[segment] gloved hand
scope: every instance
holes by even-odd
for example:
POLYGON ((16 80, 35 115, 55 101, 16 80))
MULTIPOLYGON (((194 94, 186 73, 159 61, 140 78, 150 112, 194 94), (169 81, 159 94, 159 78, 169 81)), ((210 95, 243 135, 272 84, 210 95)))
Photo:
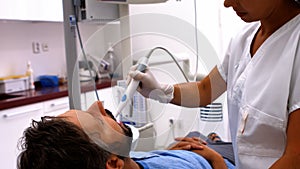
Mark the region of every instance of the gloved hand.
POLYGON ((158 101, 162 103, 169 103, 173 98, 174 89, 173 85, 167 84, 160 84, 156 79, 148 68, 144 71, 146 72, 144 73, 137 70, 136 71, 137 65, 135 65, 130 68, 128 81, 128 85, 132 77, 135 81, 136 80, 140 81, 140 84, 137 90, 140 93, 145 97, 153 99, 158 101))

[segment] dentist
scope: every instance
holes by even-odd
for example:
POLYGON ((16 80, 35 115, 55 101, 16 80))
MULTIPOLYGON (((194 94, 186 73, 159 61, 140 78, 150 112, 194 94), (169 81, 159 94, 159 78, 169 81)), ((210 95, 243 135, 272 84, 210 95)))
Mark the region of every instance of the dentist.
POLYGON ((299 168, 300 164, 300 87, 300 4, 298 0, 224 0, 224 7, 231 7, 242 20, 249 23, 237 36, 233 37, 228 47, 226 54, 222 63, 211 70, 207 77, 200 81, 173 85, 167 84, 160 84, 148 69, 145 73, 133 70, 129 74, 133 79, 141 81, 138 91, 146 97, 154 99, 164 103, 169 103, 189 107, 197 107, 204 106, 211 103, 227 90, 228 107, 231 136, 234 148, 236 165, 238 169, 258 169, 256 168, 286 169, 299 168))

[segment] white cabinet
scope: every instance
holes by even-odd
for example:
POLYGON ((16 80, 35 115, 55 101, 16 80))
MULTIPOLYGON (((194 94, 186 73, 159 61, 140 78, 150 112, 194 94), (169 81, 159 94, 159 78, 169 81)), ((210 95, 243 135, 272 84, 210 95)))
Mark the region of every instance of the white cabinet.
MULTIPOLYGON (((60 114, 64 113, 69 110, 70 110, 69 101, 69 97, 61 97, 63 98, 54 99, 43 102, 44 110, 44 116, 56 116, 60 114)), ((81 106, 82 110, 86 110, 86 100, 85 93, 84 93, 82 94, 81 95, 81 106)))
POLYGON ((15 108, 7 109, 0 111, 0 133, 1 137, 0 146, 0 168, 7 169, 15 169, 17 164, 17 157, 19 153, 18 145, 18 141, 22 136, 25 129, 31 125, 32 119, 36 120, 40 120, 42 116, 55 116, 69 110, 69 102, 68 97, 60 98, 38 103, 19 107, 15 108))
MULTIPOLYGON (((97 102, 97 98, 95 92, 96 91, 89 91, 91 92, 86 92, 85 95, 86 105, 85 109, 81 108, 84 110, 87 110, 96 100, 97 102)), ((102 98, 99 94, 99 98, 102 102, 104 100, 100 98, 102 98)))
POLYGON ((44 107, 44 116, 56 116, 65 112, 70 109, 69 106, 69 99, 68 97, 64 97, 62 98, 55 99, 47 101, 46 101, 43 103, 44 107))
POLYGON ((0 0, 1 4, 0 11, 0 19, 19 20, 41 21, 63 21, 63 13, 62 0, 0 0))
MULTIPOLYGON (((56 116, 65 112, 69 110, 69 97, 63 97, 59 98, 37 103, 4 110, 0 110, 0 135, 1 139, 0 144, 0 168, 7 169, 16 169, 17 161, 17 157, 20 151, 19 151, 17 146, 18 142, 22 135, 25 129, 31 125, 32 119, 36 120, 40 120, 42 116, 56 116)), ((82 109, 86 111, 86 107, 91 105, 95 101, 97 100, 94 92, 89 92, 81 94, 82 109)), ((102 89, 98 91, 100 98, 104 98, 105 102, 109 103, 112 102, 108 100, 111 96, 111 87, 106 89, 102 89)), ((110 107, 109 105, 105 107, 110 107)))
MULTIPOLYGON (((111 91, 115 88, 111 87, 107 87, 109 88, 106 88, 98 90, 97 91, 99 98, 100 102, 101 100, 103 104, 105 109, 107 109, 114 113, 116 112, 116 109, 117 105, 116 100, 113 95, 113 91, 111 91)), ((90 107, 97 99, 96 95, 94 91, 89 92, 85 93, 86 104, 86 108, 90 107)))
POLYGON ((18 147, 18 141, 22 135, 25 128, 29 127, 30 122, 31 123, 32 119, 39 120, 43 113, 43 104, 41 103, 37 103, 35 104, 34 104, 8 109, 1 111, 0 112, 0 133, 1 137, 0 148, 0 163, 1 167, 0 168, 7 169, 15 169, 16 167, 16 163, 17 157, 19 153, 18 147))

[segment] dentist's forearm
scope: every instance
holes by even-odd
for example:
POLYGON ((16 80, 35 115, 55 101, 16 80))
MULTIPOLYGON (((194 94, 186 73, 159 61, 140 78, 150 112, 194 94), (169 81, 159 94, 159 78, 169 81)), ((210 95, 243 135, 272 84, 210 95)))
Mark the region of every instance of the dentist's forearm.
POLYGON ((211 103, 222 94, 226 91, 226 84, 220 74, 217 68, 216 66, 203 80, 197 82, 183 83, 174 85, 174 96, 172 100, 171 99, 171 103, 178 105, 189 107, 195 107, 204 106, 211 103))
MULTIPOLYGON (((171 101, 171 103, 187 107, 197 107, 206 105, 210 103, 210 94, 206 95, 208 96, 206 97, 200 95, 203 95, 205 91, 198 88, 200 87, 197 86, 201 86, 198 84, 202 82, 189 82, 191 83, 186 83, 178 84, 174 85, 174 97, 171 101)), ((209 90, 208 93, 210 93, 209 90)))

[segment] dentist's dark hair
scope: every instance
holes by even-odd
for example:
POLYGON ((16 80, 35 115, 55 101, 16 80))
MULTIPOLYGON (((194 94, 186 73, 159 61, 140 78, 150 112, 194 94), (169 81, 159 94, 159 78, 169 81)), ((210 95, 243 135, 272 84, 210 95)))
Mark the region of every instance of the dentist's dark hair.
POLYGON ((18 158, 18 169, 105 169, 105 164, 110 154, 110 153, 106 151, 91 141, 82 129, 72 123, 57 117, 43 117, 41 121, 32 121, 31 127, 27 128, 24 132, 23 136, 20 141, 19 144, 22 150, 18 158))

